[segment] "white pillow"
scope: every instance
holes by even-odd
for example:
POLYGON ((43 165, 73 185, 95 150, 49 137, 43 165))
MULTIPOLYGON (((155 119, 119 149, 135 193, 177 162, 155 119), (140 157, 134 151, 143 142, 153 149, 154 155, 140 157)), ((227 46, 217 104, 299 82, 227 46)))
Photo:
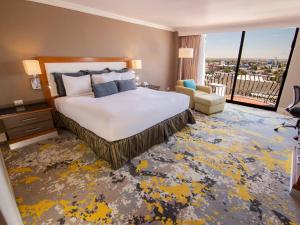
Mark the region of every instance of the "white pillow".
POLYGON ((95 84, 104 83, 116 80, 121 80, 121 75, 119 73, 113 72, 109 72, 111 73, 97 74, 93 74, 92 77, 93 84, 95 84))
POLYGON ((64 75, 62 75, 62 78, 66 92, 67 97, 68 96, 72 96, 81 95, 92 91, 91 84, 91 80, 90 75, 86 75, 77 77, 73 77, 64 75))
POLYGON ((135 74, 134 71, 130 70, 129 71, 121 73, 120 72, 121 78, 122 80, 126 80, 133 79, 135 78, 135 74))

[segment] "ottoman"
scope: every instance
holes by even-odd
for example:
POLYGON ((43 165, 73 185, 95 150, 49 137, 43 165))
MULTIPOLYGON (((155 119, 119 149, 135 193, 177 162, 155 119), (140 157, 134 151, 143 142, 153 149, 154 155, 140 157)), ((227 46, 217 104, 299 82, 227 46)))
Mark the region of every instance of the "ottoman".
POLYGON ((206 94, 208 95, 195 96, 194 98, 195 106, 195 110, 204 113, 208 115, 219 112, 223 111, 226 100, 224 96, 220 96, 215 94, 206 94))

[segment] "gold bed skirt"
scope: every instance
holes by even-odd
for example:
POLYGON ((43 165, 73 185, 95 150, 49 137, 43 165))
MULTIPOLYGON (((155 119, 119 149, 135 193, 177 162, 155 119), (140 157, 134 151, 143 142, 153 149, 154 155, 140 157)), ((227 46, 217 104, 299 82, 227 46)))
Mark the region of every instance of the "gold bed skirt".
POLYGON ((153 146, 161 143, 168 140, 168 137, 185 127, 187 123, 194 124, 195 120, 190 110, 186 110, 147 129, 137 134, 127 138, 111 142, 107 141, 104 139, 98 136, 91 131, 85 128, 81 127, 78 123, 71 119, 56 111, 54 116, 55 120, 56 126, 61 128, 65 128, 69 130, 75 134, 89 146, 96 154, 100 158, 110 163, 113 169, 117 169, 121 167, 129 160, 133 158, 146 151, 153 146))

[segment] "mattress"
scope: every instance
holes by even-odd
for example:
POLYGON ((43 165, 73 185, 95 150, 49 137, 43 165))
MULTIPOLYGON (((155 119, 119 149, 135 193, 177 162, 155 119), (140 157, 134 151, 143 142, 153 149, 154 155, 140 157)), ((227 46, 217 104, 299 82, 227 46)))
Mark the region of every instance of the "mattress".
POLYGON ((140 87, 135 90, 132 90, 100 98, 94 98, 92 93, 87 95, 71 97, 60 97, 55 99, 55 106, 58 111, 67 117, 73 120, 83 127, 91 131, 100 137, 110 142, 120 140, 137 134, 159 123, 188 109, 189 105, 189 96, 177 93, 158 91, 140 87))

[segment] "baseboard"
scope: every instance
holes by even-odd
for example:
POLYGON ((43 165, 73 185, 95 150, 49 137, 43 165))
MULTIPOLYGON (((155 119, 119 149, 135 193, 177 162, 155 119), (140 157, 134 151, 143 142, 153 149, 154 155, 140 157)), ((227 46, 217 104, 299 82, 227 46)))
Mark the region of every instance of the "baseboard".
POLYGON ((10 143, 9 142, 9 146, 11 150, 23 147, 41 141, 58 136, 58 134, 56 130, 45 134, 28 139, 19 141, 18 142, 10 143))

